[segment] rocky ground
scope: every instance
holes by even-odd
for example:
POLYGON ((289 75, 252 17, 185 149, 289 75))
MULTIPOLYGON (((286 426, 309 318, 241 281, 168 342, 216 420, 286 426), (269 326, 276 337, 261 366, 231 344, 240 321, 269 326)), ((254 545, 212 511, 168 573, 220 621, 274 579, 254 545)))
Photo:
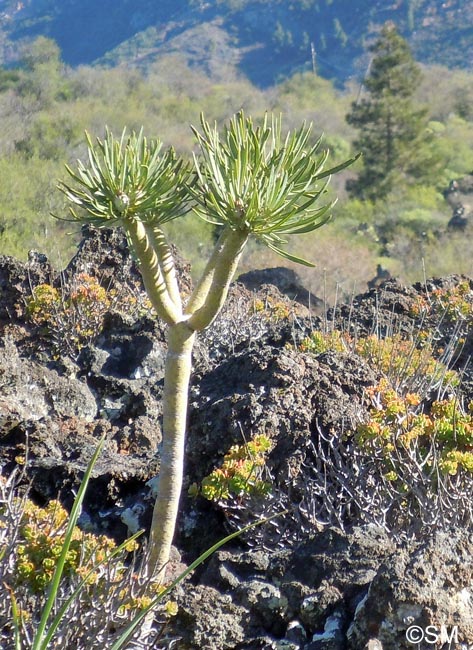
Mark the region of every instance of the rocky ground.
MULTIPOLYGON (((416 525, 403 514, 403 499, 387 504, 377 490, 375 469, 358 472, 349 435, 368 415, 367 389, 379 382, 381 371, 351 351, 302 352, 299 345, 313 329, 338 328, 354 338, 373 333, 383 336, 396 332, 411 340, 422 330, 435 331, 434 345, 464 377, 457 395, 466 403, 473 399, 473 379, 468 362, 473 350, 472 322, 417 308, 439 293, 457 298, 457 287, 462 288, 460 309, 473 302, 473 281, 458 276, 406 288, 390 280, 331 313, 321 314, 319 302, 310 300, 295 278, 279 273, 247 278, 233 286, 223 314, 196 346, 190 401, 185 486, 176 544, 185 564, 237 526, 285 508, 288 514, 214 555, 208 564, 176 592, 179 612, 166 632, 169 648, 213 650, 247 649, 328 650, 467 648, 473 643, 473 545, 470 526, 448 517, 439 525, 416 525), (218 465, 229 448, 264 432, 273 443, 266 467, 273 486, 272 495, 261 502, 243 499, 226 508, 187 493, 218 465), (405 635, 412 624, 431 631, 423 645, 405 635), (373 493, 381 499, 379 507, 373 505, 373 493)), ((54 271, 44 256, 33 252, 26 264, 0 257, 0 460, 5 477, 26 458, 30 495, 41 505, 58 496, 67 505, 101 434, 107 432, 107 445, 95 469, 81 521, 90 530, 123 539, 134 526, 148 524, 151 508, 147 483, 159 470, 161 396, 166 349, 165 329, 147 310, 138 272, 119 233, 87 231, 77 255, 61 274, 54 271), (113 300, 83 346, 77 346, 64 327, 54 334, 27 316, 33 288, 45 282, 63 291, 81 273, 87 273, 115 295, 134 297, 125 313, 113 300)), ((181 289, 188 293, 191 283, 188 266, 178 258, 181 289)))

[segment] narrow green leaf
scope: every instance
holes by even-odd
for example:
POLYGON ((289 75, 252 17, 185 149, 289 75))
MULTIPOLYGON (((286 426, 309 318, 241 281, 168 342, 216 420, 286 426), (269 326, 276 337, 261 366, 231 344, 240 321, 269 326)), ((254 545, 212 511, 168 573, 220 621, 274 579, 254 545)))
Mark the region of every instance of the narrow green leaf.
POLYGON ((286 251, 281 249, 266 241, 266 245, 272 250, 282 257, 290 261, 306 266, 313 268, 316 266, 314 264, 304 259, 289 253, 286 251))
POLYGON ((254 522, 243 528, 231 534, 219 541, 203 553, 193 562, 160 594, 139 614, 132 621, 117 640, 110 648, 110 650, 120 650, 130 639, 139 626, 153 609, 172 592, 171 591, 206 560, 224 545, 233 539, 255 527, 266 523, 277 517, 281 516, 288 511, 282 511, 268 518, 254 522))
POLYGON ((21 613, 13 590, 8 584, 4 583, 5 587, 9 593, 11 602, 12 610, 12 618, 14 634, 14 650, 21 650, 21 613))
POLYGON ((343 170, 358 160, 362 154, 360 153, 354 157, 328 170, 317 175, 317 180, 330 176, 343 170))
POLYGON ((46 603, 42 611, 42 615, 35 636, 31 650, 46 650, 47 646, 43 643, 46 635, 46 629, 51 612, 55 604, 66 561, 73 535, 81 510, 82 505, 91 475, 96 462, 103 448, 106 439, 104 435, 101 439, 88 465, 74 502, 69 518, 62 550, 60 555, 57 561, 57 565, 52 578, 46 603))

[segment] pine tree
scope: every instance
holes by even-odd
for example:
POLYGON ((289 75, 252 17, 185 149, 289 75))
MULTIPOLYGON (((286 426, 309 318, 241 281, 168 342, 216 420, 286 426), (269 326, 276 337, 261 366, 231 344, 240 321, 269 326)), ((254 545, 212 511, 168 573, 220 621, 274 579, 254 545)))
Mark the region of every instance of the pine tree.
POLYGON ((374 200, 384 198, 399 181, 419 180, 427 169, 426 162, 429 156, 426 131, 427 111, 414 105, 413 95, 421 79, 421 73, 411 54, 408 43, 399 35, 393 23, 387 23, 382 29, 379 38, 370 49, 373 55, 369 72, 364 83, 366 96, 352 104, 351 112, 347 116, 347 122, 359 130, 359 134, 353 145, 363 154, 363 167, 357 179, 347 182, 347 188, 352 196, 374 200))

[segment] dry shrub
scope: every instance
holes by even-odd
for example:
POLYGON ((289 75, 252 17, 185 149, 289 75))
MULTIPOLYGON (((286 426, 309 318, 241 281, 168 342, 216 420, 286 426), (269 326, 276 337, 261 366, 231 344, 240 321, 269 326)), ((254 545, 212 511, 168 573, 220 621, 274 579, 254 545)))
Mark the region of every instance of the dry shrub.
MULTIPOLYGON (((370 246, 357 236, 343 233, 333 227, 329 227, 301 237, 301 241, 291 247, 291 251, 302 256, 315 264, 315 268, 305 267, 284 260, 283 264, 297 273, 304 287, 317 297, 324 300, 327 306, 332 306, 337 302, 349 300, 351 296, 367 290, 367 283, 375 276, 378 259, 370 246)), ((281 258, 270 251, 259 247, 252 247, 243 261, 241 271, 281 266, 281 258)))
MULTIPOLYGON (((164 587, 149 582, 144 573, 142 563, 130 553, 137 548, 136 542, 130 542, 121 549, 109 538, 82 531, 75 527, 63 574, 56 597, 56 612, 71 598, 67 613, 62 618, 48 648, 59 650, 66 647, 78 650, 89 650, 110 648, 134 617, 144 610, 164 587), (78 591, 84 580, 83 588, 78 591)), ((7 479, 0 475, 0 609, 0 648, 7 650, 17 650, 13 609, 17 609, 22 647, 31 647, 34 640, 65 539, 69 516, 59 502, 51 500, 45 508, 37 506, 25 495, 21 496, 17 482, 18 476, 14 473, 7 479)), ((175 603, 169 600, 157 609, 157 625, 152 632, 153 637, 161 636, 169 617, 175 614, 175 603)), ((161 648, 151 643, 145 647, 161 648)), ((146 648, 132 644, 129 648, 146 648)))

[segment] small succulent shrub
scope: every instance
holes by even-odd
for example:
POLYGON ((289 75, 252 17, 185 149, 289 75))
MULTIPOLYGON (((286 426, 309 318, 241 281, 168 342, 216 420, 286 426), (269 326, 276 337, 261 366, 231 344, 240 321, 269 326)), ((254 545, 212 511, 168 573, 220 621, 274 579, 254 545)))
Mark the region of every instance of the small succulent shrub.
MULTIPOLYGON (((25 504, 18 531, 19 543, 16 549, 17 554, 16 571, 16 585, 23 585, 34 594, 42 594, 50 583, 64 543, 65 533, 69 517, 67 512, 58 501, 53 500, 44 508, 39 507, 28 499, 25 504)), ((107 579, 102 566, 106 561, 107 556, 116 548, 115 542, 104 535, 99 536, 83 532, 77 527, 74 531, 65 564, 64 575, 66 579, 75 576, 82 578, 87 577, 87 584, 95 586, 100 591, 107 579)), ((114 567, 114 581, 120 581, 125 569, 124 563, 117 562, 114 567)), ((131 542, 126 548, 129 553, 138 547, 135 542, 131 542)))
POLYGON ((333 350, 341 353, 348 352, 351 347, 351 340, 348 334, 345 334, 338 330, 333 330, 326 332, 314 330, 309 336, 304 338, 299 347, 302 352, 310 352, 314 354, 321 354, 329 350, 333 350))
POLYGON ((411 314, 417 317, 427 315, 433 315, 439 318, 444 318, 453 323, 460 321, 473 322, 473 291, 468 280, 464 280, 451 287, 439 288, 433 290, 426 296, 418 296, 411 308, 411 314))
POLYGON ((248 546, 270 550, 279 547, 284 547, 291 543, 294 530, 299 527, 292 513, 287 495, 276 487, 267 465, 267 457, 272 445, 268 436, 261 434, 246 444, 232 446, 225 456, 222 465, 211 472, 202 482, 200 487, 194 483, 189 490, 190 496, 202 496, 215 504, 224 515, 228 528, 235 531, 250 528, 240 536, 248 546))
POLYGON ((412 389, 415 385, 423 384, 430 388, 442 385, 458 386, 459 380, 457 374, 447 368, 445 364, 435 358, 432 346, 428 338, 423 340, 422 336, 418 341, 407 340, 398 334, 381 339, 374 335, 359 339, 355 345, 355 351, 362 357, 375 369, 381 372, 390 379, 395 386, 408 386, 412 389))
POLYGON ((288 304, 281 301, 275 300, 268 296, 265 300, 257 299, 254 302, 253 306, 256 313, 261 315, 272 322, 278 322, 290 318, 291 314, 291 310, 288 304))
POLYGON ((166 586, 149 575, 145 557, 138 563, 136 555, 129 561, 130 552, 136 549, 139 532, 118 546, 111 539, 80 531, 77 526, 85 494, 93 468, 105 442, 103 437, 89 463, 69 514, 57 501, 52 501, 43 509, 19 494, 18 469, 5 479, 0 473, 0 611, 0 645, 2 649, 59 650, 70 648, 77 650, 121 650, 125 648, 174 648, 176 640, 171 633, 165 634, 167 624, 178 612, 178 604, 169 598, 175 587, 227 542, 265 521, 256 522, 223 538, 203 553, 166 586))
POLYGON ((437 330, 433 344, 445 357, 447 352, 451 360, 459 366, 464 366, 469 354, 468 349, 469 333, 473 324, 473 285, 470 280, 465 279, 451 286, 437 287, 425 294, 417 296, 410 309, 410 315, 414 317, 424 330, 430 325, 437 330))
POLYGON ((20 649, 28 647, 43 649, 73 647, 79 650, 91 650, 95 648, 111 648, 128 624, 164 595, 156 610, 157 633, 161 634, 172 616, 177 613, 177 604, 166 595, 166 585, 149 582, 132 554, 138 547, 134 537, 119 546, 106 536, 84 532, 75 526, 69 536, 70 515, 58 501, 53 500, 45 507, 39 507, 29 499, 18 495, 13 483, 0 477, 0 572, 2 576, 0 606, 0 647, 20 649), (56 613, 70 601, 66 614, 61 617, 53 638, 45 646, 38 632, 43 612, 50 592, 55 587, 56 613), (53 587, 56 570, 66 541, 68 545, 60 585, 53 587))
MULTIPOLYGON (((270 439, 264 435, 259 435, 249 442, 242 445, 232 446, 225 456, 221 467, 214 470, 208 476, 203 479, 201 486, 201 494, 208 500, 218 502, 225 501, 231 498, 238 498, 244 496, 257 497, 269 494, 271 487, 271 483, 263 478, 267 454, 271 447, 270 439)), ((195 493, 196 487, 192 486, 195 493)))
POLYGON ((473 509, 470 496, 473 489, 473 404, 464 410, 456 397, 429 402, 416 393, 399 391, 384 377, 379 384, 366 391, 370 402, 368 417, 358 425, 355 431, 326 432, 319 426, 304 463, 303 484, 298 486, 302 498, 299 509, 304 518, 303 527, 310 531, 311 525, 337 525, 344 528, 354 523, 367 522, 382 526, 394 536, 421 534, 433 528, 447 528, 452 525, 471 525, 473 521, 473 509))
POLYGON ((80 273, 67 284, 57 288, 47 283, 36 286, 27 302, 27 314, 30 321, 39 327, 44 337, 51 341, 55 353, 59 355, 65 353, 76 356, 80 349, 94 340, 101 328, 105 314, 112 308, 124 314, 138 316, 151 312, 151 304, 137 291, 111 288, 107 289, 102 286, 97 278, 86 273, 80 273))
POLYGON ((399 334, 382 338, 372 335, 354 340, 350 335, 337 330, 333 330, 328 332, 314 331, 300 343, 300 351, 320 354, 329 350, 334 350, 342 353, 352 351, 365 359, 372 368, 389 378, 393 385, 414 388, 429 388, 448 385, 457 386, 459 382, 458 374, 448 369, 443 362, 435 358, 433 347, 428 336, 420 336, 415 340, 408 340, 399 334))
POLYGON ((75 354, 95 337, 102 324, 103 316, 110 309, 111 300, 105 289, 101 286, 96 278, 82 272, 74 280, 71 286, 58 289, 48 284, 41 284, 34 288, 32 294, 27 303, 27 314, 31 322, 40 327, 43 334, 52 341, 54 349, 58 353, 65 352, 75 354))
MULTIPOLYGON (((473 452, 472 405, 464 409, 455 393, 460 381, 457 373, 448 367, 460 338, 456 337, 442 349, 438 345, 439 330, 430 331, 419 328, 410 340, 399 333, 381 338, 373 335, 356 339, 342 331, 314 332, 299 345, 302 351, 320 354, 332 349, 341 353, 354 352, 366 360, 381 378, 379 383, 366 391, 369 404, 367 416, 361 419, 355 430, 327 431, 318 425, 304 464, 302 483, 297 485, 301 500, 299 510, 303 518, 302 528, 310 531, 311 526, 326 525, 349 526, 355 522, 370 522, 382 526, 393 535, 416 534, 432 528, 473 523, 473 509, 469 495, 473 487, 473 452)), ((452 289, 433 293, 429 308, 436 304, 435 320, 439 320, 440 312, 453 320, 466 317, 469 283, 463 283, 452 289)))
POLYGON ((419 395, 411 393, 401 396, 390 386, 386 380, 382 380, 379 384, 368 391, 372 404, 368 421, 358 426, 355 436, 356 442, 362 448, 378 447, 384 450, 387 465, 390 469, 386 475, 391 481, 399 478, 396 469, 400 459, 405 454, 415 453, 421 462, 425 462, 426 469, 430 468, 445 474, 455 475, 461 471, 473 472, 473 403, 470 404, 467 411, 463 410, 456 398, 433 402, 428 414, 424 412, 419 395))
POLYGON ((432 419, 429 433, 440 445, 442 449, 439 465, 443 472, 455 476, 463 470, 473 474, 473 402, 469 403, 467 413, 463 410, 456 399, 434 402, 431 408, 430 415, 432 419))

